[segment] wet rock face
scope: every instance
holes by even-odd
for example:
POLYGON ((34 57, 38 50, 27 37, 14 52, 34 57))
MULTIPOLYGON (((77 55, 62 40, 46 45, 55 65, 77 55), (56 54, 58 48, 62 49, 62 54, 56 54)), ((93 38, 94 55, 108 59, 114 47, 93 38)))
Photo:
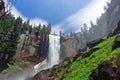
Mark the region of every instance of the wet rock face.
POLYGON ((120 47, 120 34, 118 34, 113 43, 112 50, 114 50, 119 47, 120 47))
POLYGON ((120 55, 118 55, 116 62, 116 64, 112 64, 114 63, 112 61, 114 60, 109 60, 102 63, 98 66, 98 68, 93 70, 91 75, 89 77, 90 80, 120 80, 120 62, 119 64, 120 59, 120 55), (118 67, 113 67, 113 65, 115 65, 118 67))

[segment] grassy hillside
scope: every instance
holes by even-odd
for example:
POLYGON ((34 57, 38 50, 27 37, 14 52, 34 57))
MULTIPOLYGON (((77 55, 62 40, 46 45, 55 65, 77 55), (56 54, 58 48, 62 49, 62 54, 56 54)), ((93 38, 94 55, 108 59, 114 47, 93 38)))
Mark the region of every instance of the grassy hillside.
MULTIPOLYGON (((89 76, 93 70, 94 69, 98 67, 98 65, 107 60, 110 60, 111 58, 116 59, 117 56, 120 52, 120 48, 116 49, 113 52, 112 49, 112 45, 114 40, 116 36, 112 36, 114 37, 111 37, 107 39, 106 39, 101 43, 94 47, 95 48, 100 48, 100 49, 92 53, 89 57, 84 58, 80 57, 82 56, 78 57, 77 58, 74 62, 73 58, 63 62, 60 64, 56 66, 52 69, 51 70, 49 74, 49 79, 52 79, 50 78, 57 80, 89 80, 88 76, 89 78, 89 76)), ((85 53, 90 51, 90 49, 84 52, 85 55, 85 53)), ((115 67, 115 65, 112 66, 115 67)))

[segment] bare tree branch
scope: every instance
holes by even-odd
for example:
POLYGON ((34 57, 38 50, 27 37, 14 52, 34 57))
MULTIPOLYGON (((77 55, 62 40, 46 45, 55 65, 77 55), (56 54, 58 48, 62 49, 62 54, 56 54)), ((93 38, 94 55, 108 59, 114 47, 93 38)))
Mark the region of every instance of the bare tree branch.
MULTIPOLYGON (((0 16, 0 19, 2 19, 2 17, 9 13, 11 11, 13 6, 16 2, 16 0, 8 0, 6 7, 3 8, 3 12, 4 11, 0 16)), ((0 13, 2 11, 1 9, 0 13)), ((4 0, 0 0, 2 1, 4 0)), ((3 3, 4 3, 4 2, 3 1, 3 3)), ((4 4, 4 6, 5 6, 5 5, 4 4)))

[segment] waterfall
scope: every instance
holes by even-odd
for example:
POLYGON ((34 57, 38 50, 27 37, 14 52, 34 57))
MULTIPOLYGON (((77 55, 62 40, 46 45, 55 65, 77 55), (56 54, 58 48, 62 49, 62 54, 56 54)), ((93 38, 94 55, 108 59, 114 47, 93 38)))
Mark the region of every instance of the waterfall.
POLYGON ((49 35, 49 47, 48 60, 48 68, 50 68, 54 65, 59 63, 59 59, 60 49, 60 37, 58 36, 53 35, 49 35))
POLYGON ((59 59, 60 49, 60 36, 50 35, 49 36, 49 47, 48 58, 47 62, 45 59, 42 63, 40 63, 34 66, 34 69, 37 70, 41 68, 41 65, 42 67, 44 63, 44 68, 47 69, 45 68, 50 68, 54 65, 59 63, 59 59))
MULTIPOLYGON (((29 69, 25 69, 21 71, 14 70, 16 71, 12 70, 7 71, 5 74, 4 74, 0 76, 0 80, 25 80, 30 77, 32 77, 38 73, 39 72, 46 69, 50 68, 54 65, 59 63, 59 59, 60 49, 60 37, 58 36, 53 35, 49 35, 49 46, 48 59, 46 59, 33 67, 35 68, 32 70, 28 68, 29 69)), ((24 35, 23 36, 24 38, 24 35)))

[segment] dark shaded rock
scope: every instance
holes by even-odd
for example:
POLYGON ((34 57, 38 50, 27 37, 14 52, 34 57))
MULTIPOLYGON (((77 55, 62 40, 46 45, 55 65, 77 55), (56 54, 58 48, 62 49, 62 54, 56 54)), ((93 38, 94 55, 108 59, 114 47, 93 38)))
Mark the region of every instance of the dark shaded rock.
POLYGON ((119 68, 120 66, 120 55, 118 55, 116 63, 119 68))
POLYGON ((100 49, 98 48, 93 48, 88 52, 84 53, 82 56, 82 58, 85 58, 89 56, 94 52, 100 49))
POLYGON ((120 55, 118 55, 116 62, 116 64, 112 62, 113 60, 113 59, 106 61, 100 64, 97 69, 94 69, 89 77, 90 80, 120 80, 120 55), (113 67, 113 65, 116 65, 118 67, 113 67))
POLYGON ((94 69, 92 72, 92 73, 89 77, 90 80, 94 80, 92 79, 97 80, 98 80, 98 69, 94 69))
POLYGON ((48 51, 49 45, 49 36, 44 34, 41 35, 40 44, 40 51, 41 49, 40 54, 45 56, 46 58, 48 54, 47 55, 48 51))
POLYGON ((76 56, 74 57, 73 58, 73 62, 77 60, 78 57, 76 56))
POLYGON ((103 41, 103 39, 98 39, 94 40, 90 42, 87 43, 87 46, 90 48, 94 47, 94 46, 103 41))
POLYGON ((120 53, 117 58, 116 65, 117 65, 116 76, 116 80, 120 80, 120 53))
POLYGON ((98 80, 112 80, 111 71, 112 73, 112 61, 110 60, 108 61, 106 61, 99 65, 98 70, 98 80))
POLYGON ((78 55, 83 52, 86 51, 87 47, 85 47, 83 48, 78 50, 78 54, 76 55, 78 55))
POLYGON ((73 56, 73 62, 77 60, 82 54, 83 56, 83 53, 82 52, 78 53, 74 58, 73 56))
POLYGON ((120 47, 120 34, 118 34, 113 43, 112 50, 114 50, 119 47, 120 47))
POLYGON ((28 79, 29 80, 47 80, 48 76, 48 70, 45 70, 40 72, 32 78, 28 79))
POLYGON ((113 34, 115 35, 116 34, 120 33, 120 20, 117 25, 117 28, 115 29, 113 34))
POLYGON ((112 61, 110 60, 108 61, 106 61, 100 64, 97 69, 93 70, 91 75, 89 76, 90 80, 113 80, 111 75, 112 69, 112 61))

